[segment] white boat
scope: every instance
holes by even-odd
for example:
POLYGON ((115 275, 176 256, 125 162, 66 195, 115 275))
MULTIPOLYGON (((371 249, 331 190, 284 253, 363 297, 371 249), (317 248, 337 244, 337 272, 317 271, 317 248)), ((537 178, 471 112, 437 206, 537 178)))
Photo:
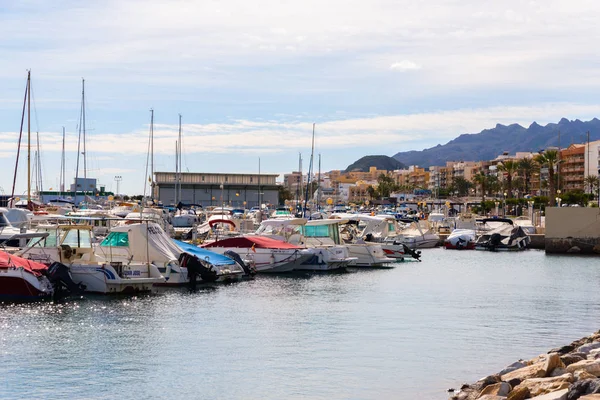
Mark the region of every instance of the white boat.
POLYGON ((67 266, 75 283, 84 286, 86 292, 106 294, 146 292, 151 290, 154 284, 164 282, 165 278, 161 274, 156 266, 149 262, 134 262, 133 260, 111 261, 101 256, 96 255, 93 245, 93 238, 92 227, 88 225, 60 225, 56 226, 39 226, 37 231, 48 232, 48 236, 40 240, 32 239, 27 247, 17 253, 22 257, 47 264, 58 262, 67 266))
POLYGON ((139 213, 141 209, 140 205, 136 203, 124 202, 120 203, 110 210, 110 213, 115 216, 122 218, 126 217, 129 213, 135 212, 139 213))
POLYGON ((536 228, 529 217, 524 216, 520 216, 513 220, 514 224, 519 226, 529 235, 536 234, 536 228))
POLYGON ((440 239, 438 234, 434 233, 427 220, 420 220, 416 221, 409 221, 408 226, 399 232, 395 240, 404 244, 411 249, 433 248, 437 246, 440 239))
POLYGON ((0 208, 0 247, 11 247, 15 248, 24 247, 29 239, 37 236, 34 230, 29 230, 24 227, 18 228, 13 226, 7 218, 6 215, 9 211, 5 208, 0 208))
POLYGON ((521 226, 515 225, 511 219, 505 218, 487 218, 482 221, 482 226, 484 230, 476 241, 475 250, 502 251, 517 251, 526 249, 531 241, 531 239, 521 226))
POLYGON ((240 255, 244 261, 250 262, 257 272, 272 273, 278 273, 289 272, 300 267, 302 263, 308 261, 312 256, 312 252, 295 245, 290 244, 286 242, 263 236, 252 235, 250 236, 242 236, 221 240, 208 244, 203 247, 220 254, 224 254, 228 251, 233 251, 240 255))
POLYGON ((473 229, 454 229, 444 241, 444 245, 446 249, 455 249, 459 250, 468 249, 475 249, 476 238, 476 231, 473 229))
POLYGON ((405 248, 403 244, 396 240, 398 232, 400 228, 394 216, 388 215, 348 214, 333 214, 332 218, 343 218, 355 223, 341 225, 341 231, 342 239, 347 243, 364 243, 377 244, 382 248, 383 256, 392 260, 386 260, 382 264, 391 262, 404 260, 405 252, 405 248))
POLYGON ((294 218, 292 219, 272 219, 263 221, 257 230, 255 235, 265 236, 280 240, 308 249, 313 254, 310 258, 294 269, 297 270, 324 271, 331 271, 347 267, 352 262, 357 259, 349 256, 348 248, 340 243, 339 238, 339 228, 336 220, 324 220, 312 221, 311 227, 305 227, 308 222, 305 218, 294 218), (320 228, 315 228, 320 221, 320 228))
POLYGON ((193 251, 197 256, 201 257, 216 274, 216 281, 229 281, 242 279, 246 274, 243 268, 233 260, 197 247, 180 242, 173 241, 157 223, 145 222, 116 227, 96 248, 97 254, 110 261, 125 262, 129 261, 154 264, 166 279, 155 284, 159 286, 181 286, 189 283, 188 269, 180 263, 182 253, 193 251))

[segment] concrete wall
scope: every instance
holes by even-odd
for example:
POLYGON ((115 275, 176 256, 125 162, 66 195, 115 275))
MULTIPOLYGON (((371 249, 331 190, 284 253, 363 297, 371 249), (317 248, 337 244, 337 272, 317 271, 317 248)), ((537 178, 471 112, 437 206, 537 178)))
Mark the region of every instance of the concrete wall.
POLYGON ((546 210, 546 229, 545 248, 547 253, 569 253, 600 254, 600 208, 574 207, 548 207, 546 210))

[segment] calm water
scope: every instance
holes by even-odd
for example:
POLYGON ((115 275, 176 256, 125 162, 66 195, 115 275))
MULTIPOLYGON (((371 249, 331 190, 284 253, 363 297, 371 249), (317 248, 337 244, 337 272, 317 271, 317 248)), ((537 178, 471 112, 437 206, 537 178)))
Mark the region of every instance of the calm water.
POLYGON ((253 281, 190 293, 183 290, 169 290, 150 296, 117 299, 101 298, 84 299, 61 304, 0 306, 0 398, 173 399, 281 399, 300 398, 323 399, 446 399, 446 389, 500 370, 503 366, 520 358, 531 357, 600 329, 600 260, 596 258, 546 256, 543 252, 531 251, 515 254, 434 250, 423 251, 423 263, 400 263, 396 269, 301 277, 260 277, 253 281))

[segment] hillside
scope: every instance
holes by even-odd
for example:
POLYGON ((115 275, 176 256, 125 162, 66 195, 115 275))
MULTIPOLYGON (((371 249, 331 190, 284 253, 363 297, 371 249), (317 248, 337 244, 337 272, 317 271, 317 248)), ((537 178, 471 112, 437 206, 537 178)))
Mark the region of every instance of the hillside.
POLYGON ((375 167, 379 170, 388 170, 388 171, 405 168, 404 164, 391 157, 383 155, 372 155, 363 157, 352 164, 346 168, 344 172, 357 171, 364 172, 368 172, 370 167, 375 167))
POLYGON ((558 146, 558 134, 560 130, 560 147, 564 148, 573 143, 584 143, 587 139, 586 131, 590 131, 590 141, 600 139, 600 120, 595 118, 590 121, 585 122, 578 120, 570 121, 563 117, 558 123, 552 123, 542 126, 534 122, 527 128, 514 124, 508 126, 497 124, 495 128, 484 130, 476 134, 463 134, 450 142, 420 151, 399 152, 392 157, 407 165, 418 165, 422 167, 428 167, 432 165, 443 165, 448 161, 477 161, 493 159, 504 152, 514 153, 518 151, 527 151, 536 152, 552 146, 558 146))

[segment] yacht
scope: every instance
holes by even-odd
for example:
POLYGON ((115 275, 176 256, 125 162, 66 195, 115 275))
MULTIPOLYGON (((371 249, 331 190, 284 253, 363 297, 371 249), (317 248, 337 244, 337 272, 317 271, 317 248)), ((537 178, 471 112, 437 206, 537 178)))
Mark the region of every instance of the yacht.
POLYGON ((319 220, 311 221, 311 226, 306 225, 310 222, 303 218, 295 218, 291 219, 272 219, 263 221, 257 230, 256 235, 269 237, 293 244, 310 251, 312 257, 293 269, 298 270, 323 271, 331 271, 347 267, 351 263, 357 259, 349 256, 348 248, 340 243, 338 220, 319 220))
POLYGON ((17 252, 19 256, 46 264, 57 262, 66 265, 75 283, 84 286, 86 292, 109 294, 147 292, 151 290, 155 283, 164 282, 165 278, 161 274, 156 266, 146 260, 138 262, 131 259, 127 260, 111 260, 95 253, 92 227, 88 225, 47 225, 38 227, 38 232, 47 232, 48 235, 40 239, 32 239, 25 248, 17 252))

